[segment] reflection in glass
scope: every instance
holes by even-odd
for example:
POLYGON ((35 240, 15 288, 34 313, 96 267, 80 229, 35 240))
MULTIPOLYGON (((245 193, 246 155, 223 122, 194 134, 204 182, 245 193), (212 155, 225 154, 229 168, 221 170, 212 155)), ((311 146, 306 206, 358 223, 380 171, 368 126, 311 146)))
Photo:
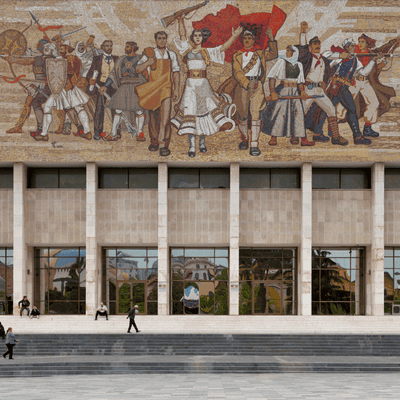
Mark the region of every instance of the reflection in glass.
POLYGON ((270 188, 270 169, 266 168, 240 168, 240 189, 255 188, 266 188, 266 189, 270 188))

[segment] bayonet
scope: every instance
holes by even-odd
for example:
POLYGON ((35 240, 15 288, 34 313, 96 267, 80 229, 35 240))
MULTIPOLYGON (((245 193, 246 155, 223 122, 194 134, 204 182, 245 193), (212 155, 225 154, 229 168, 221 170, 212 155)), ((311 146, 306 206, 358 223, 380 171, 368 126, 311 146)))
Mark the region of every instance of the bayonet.
MULTIPOLYGON (((60 36, 62 40, 63 40, 67 37, 76 33, 85 29, 86 29, 86 26, 79 28, 75 30, 65 33, 64 34, 60 32, 60 36)), ((52 40, 54 41, 54 37, 52 40)))

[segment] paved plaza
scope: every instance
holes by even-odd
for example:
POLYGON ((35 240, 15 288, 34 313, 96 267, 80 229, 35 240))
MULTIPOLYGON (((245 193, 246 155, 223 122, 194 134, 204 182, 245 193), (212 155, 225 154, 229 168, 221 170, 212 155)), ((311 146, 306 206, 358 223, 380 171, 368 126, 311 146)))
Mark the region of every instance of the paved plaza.
POLYGON ((167 399, 179 400, 198 399, 216 400, 233 399, 266 399, 270 400, 287 399, 341 400, 348 399, 369 399, 378 400, 399 399, 400 385, 397 374, 384 373, 376 374, 325 374, 248 374, 244 375, 234 374, 201 374, 191 375, 175 374, 100 375, 61 376, 42 378, 18 378, 8 379, 0 378, 0 400, 25 400, 36 399, 45 400, 49 399, 66 400, 78 399, 83 400, 108 400, 141 399, 145 400, 154 399, 160 400, 167 399))

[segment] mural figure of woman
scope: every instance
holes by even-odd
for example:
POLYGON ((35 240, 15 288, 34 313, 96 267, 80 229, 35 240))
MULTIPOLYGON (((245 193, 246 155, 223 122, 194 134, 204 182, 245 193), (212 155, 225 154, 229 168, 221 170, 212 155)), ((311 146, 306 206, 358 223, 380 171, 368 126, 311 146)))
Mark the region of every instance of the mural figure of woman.
POLYGON ((284 50, 278 52, 278 60, 274 66, 268 74, 271 99, 260 113, 260 118, 262 121, 262 132, 272 136, 268 144, 272 146, 277 145, 277 137, 290 137, 290 142, 293 146, 298 144, 301 137, 301 146, 312 146, 316 143, 308 141, 306 134, 303 105, 301 100, 306 100, 307 96, 304 90, 304 77, 302 64, 298 62, 299 50, 293 46, 289 46, 284 50), (278 100, 282 97, 295 97, 291 99, 284 99, 278 100), (278 86, 275 85, 278 80, 278 86))
POLYGON ((179 21, 179 31, 180 39, 176 38, 174 41, 188 69, 186 84, 176 114, 171 122, 178 130, 178 135, 188 135, 189 141, 188 157, 194 157, 196 153, 196 136, 199 136, 199 150, 203 153, 207 152, 205 141, 205 136, 209 136, 221 131, 231 131, 236 127, 232 117, 236 110, 235 106, 229 96, 219 96, 212 88, 207 78, 207 68, 211 62, 222 64, 224 63, 225 52, 233 43, 240 34, 243 28, 232 29, 232 36, 223 45, 213 48, 203 48, 202 44, 211 36, 211 31, 206 28, 199 30, 194 29, 188 41, 183 16, 179 21))

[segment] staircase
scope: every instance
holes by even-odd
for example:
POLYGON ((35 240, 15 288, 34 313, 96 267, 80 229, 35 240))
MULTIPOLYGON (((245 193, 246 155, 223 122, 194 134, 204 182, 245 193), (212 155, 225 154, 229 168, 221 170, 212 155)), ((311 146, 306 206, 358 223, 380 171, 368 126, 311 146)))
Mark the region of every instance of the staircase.
POLYGON ((293 372, 400 372, 400 335, 371 335, 307 334, 303 335, 245 334, 155 334, 133 333, 129 334, 18 334, 19 342, 15 348, 15 360, 2 360, 0 367, 0 376, 41 376, 75 374, 124 374, 147 373, 268 373, 293 372))

